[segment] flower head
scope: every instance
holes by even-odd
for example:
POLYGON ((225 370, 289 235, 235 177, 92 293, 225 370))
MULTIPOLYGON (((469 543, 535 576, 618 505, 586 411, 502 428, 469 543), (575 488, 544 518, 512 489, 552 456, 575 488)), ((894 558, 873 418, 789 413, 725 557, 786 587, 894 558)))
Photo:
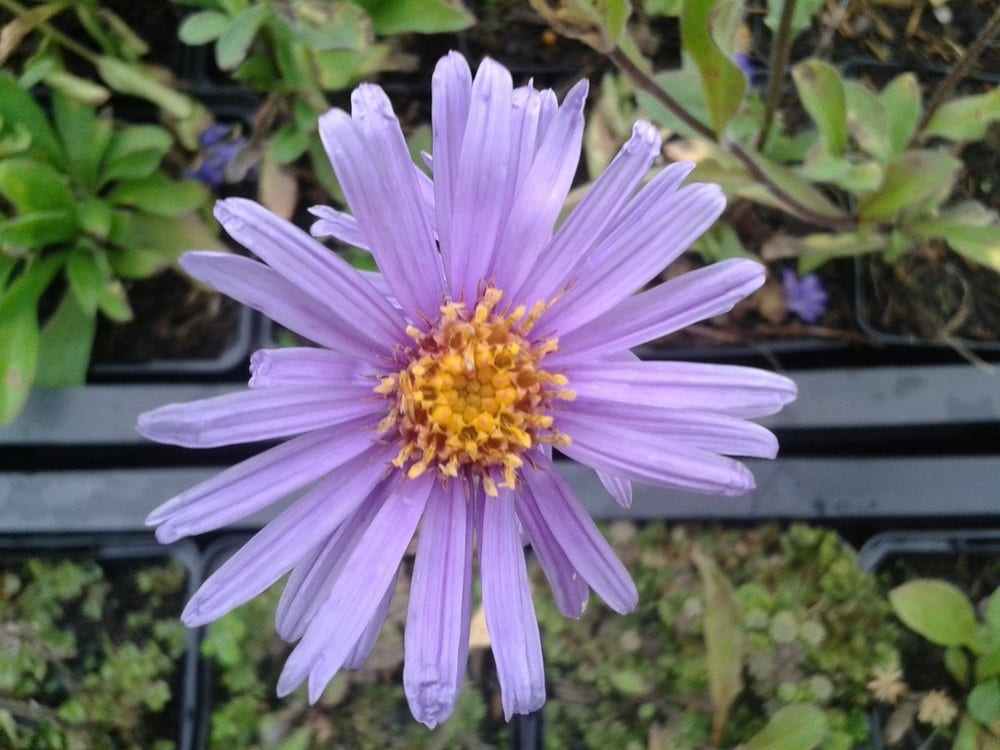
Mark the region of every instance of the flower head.
POLYGON ((792 269, 782 269, 782 280, 788 309, 804 322, 810 324, 816 323, 825 313, 827 308, 828 296, 819 277, 811 273, 799 278, 792 269))
POLYGON ((907 692, 908 686, 902 679, 902 670, 895 667, 877 667, 873 670, 872 678, 867 684, 868 691, 880 702, 892 705, 907 692))
POLYGON ((944 727, 950 725, 957 715, 958 710, 953 701, 943 691, 931 690, 924 695, 919 704, 917 717, 920 722, 935 727, 944 727))
POLYGON ((214 124, 199 135, 199 144, 202 150, 197 167, 188 172, 189 177, 200 181, 211 187, 218 187, 228 181, 226 171, 229 164, 247 145, 247 139, 233 134, 233 127, 221 124, 214 124))
POLYGON ((777 447, 772 433, 744 419, 774 413, 795 396, 794 383, 778 375, 741 367, 637 360, 630 348, 726 310, 763 283, 763 269, 747 259, 730 260, 639 291, 719 216, 724 200, 716 185, 681 185, 692 165, 672 165, 640 187, 661 146, 655 128, 640 121, 620 154, 558 229, 554 228, 576 171, 583 128, 584 81, 573 88, 560 106, 552 92, 513 86, 508 70, 486 59, 474 79, 463 57, 453 53, 440 60, 433 79, 433 180, 413 165, 389 101, 379 87, 364 84, 353 93, 351 114, 335 109, 321 117, 319 130, 352 214, 319 206, 313 231, 372 251, 381 273, 359 273, 300 230, 246 199, 221 200, 215 213, 226 230, 261 259, 206 252, 187 253, 180 262, 189 273, 315 342, 318 346, 258 351, 251 360, 250 391, 152 411, 140 417, 139 430, 151 439, 195 448, 296 436, 171 499, 148 517, 163 542, 219 528, 300 490, 306 490, 203 584, 182 615, 190 626, 210 622, 290 573, 276 616, 278 634, 297 643, 277 684, 284 695, 306 680, 313 701, 339 669, 360 667, 374 646, 406 547, 420 524, 405 634, 404 685, 413 714, 431 727, 449 716, 464 676, 468 648, 473 550, 479 556, 483 603, 507 715, 536 710, 546 697, 540 641, 526 574, 522 535, 531 543, 563 614, 578 618, 592 589, 619 613, 637 603, 636 586, 552 462, 552 447, 593 468, 620 504, 631 502, 631 480, 671 489, 738 495, 754 486, 749 471, 725 454, 773 458, 777 447))

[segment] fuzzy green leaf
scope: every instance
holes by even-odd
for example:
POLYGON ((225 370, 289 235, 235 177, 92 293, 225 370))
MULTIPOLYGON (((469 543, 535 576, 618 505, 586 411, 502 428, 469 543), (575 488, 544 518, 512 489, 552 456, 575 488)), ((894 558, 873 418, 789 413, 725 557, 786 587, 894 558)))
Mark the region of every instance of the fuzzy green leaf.
POLYGON ((113 125, 107 118, 98 118, 93 108, 62 95, 57 94, 53 98, 53 115, 55 124, 67 158, 67 168, 77 184, 88 190, 96 189, 98 169, 113 136, 113 125))
POLYGON ((95 63, 100 77, 113 89, 120 93, 140 97, 155 104, 173 117, 183 119, 189 116, 192 110, 192 100, 149 75, 138 64, 130 64, 111 57, 100 56, 95 63))
POLYGON ((185 18, 178 30, 180 40, 189 45, 201 45, 213 41, 219 37, 227 27, 230 21, 229 17, 217 11, 208 10, 195 13, 185 18))
POLYGON ((55 91, 89 106, 100 106, 106 103, 112 93, 107 88, 91 80, 73 75, 63 70, 56 68, 46 73, 42 80, 55 91))
POLYGON ((96 324, 94 310, 84 310, 75 294, 65 294, 55 312, 41 329, 38 350, 38 365, 35 380, 37 386, 49 388, 65 387, 83 384, 90 358, 96 324))
POLYGON ((861 198, 859 202, 859 217, 864 220, 893 220, 899 212, 907 209, 916 210, 925 208, 927 202, 943 200, 950 193, 958 172, 962 165, 960 160, 946 153, 927 150, 909 151, 889 162, 885 168, 883 181, 878 190, 861 198))
POLYGON ((208 197, 208 192, 204 186, 192 180, 172 181, 160 172, 155 172, 147 177, 134 180, 120 182, 107 196, 112 205, 129 206, 154 215, 171 217, 195 210, 204 204, 208 197))
POLYGON ((231 20, 225 30, 220 34, 216 43, 215 51, 216 61, 221 70, 233 70, 244 60, 251 44, 261 26, 271 14, 271 8, 266 5, 254 5, 231 20))
POLYGON ((302 22, 288 26, 293 38, 316 51, 343 50, 360 51, 373 41, 372 22, 363 8, 351 2, 312 2, 298 3, 297 13, 302 22))
POLYGON ((75 213, 75 199, 65 177, 49 164, 25 157, 18 157, 3 161, 0 165, 0 194, 21 213, 52 210, 65 212, 71 215, 75 213))
POLYGON ((78 228, 72 214, 61 210, 46 210, 33 212, 9 219, 0 219, 0 244, 16 248, 37 249, 68 243, 78 235, 78 228))
POLYGON ((1000 586, 991 595, 986 604, 984 617, 984 621, 997 638, 1000 639, 1000 586))
POLYGON ((182 253, 188 250, 207 250, 226 251, 226 247, 219 240, 198 214, 191 213, 172 218, 143 214, 119 214, 110 241, 120 248, 108 252, 108 259, 118 278, 129 279, 145 278, 173 264, 182 253))
POLYGON ((120 281, 116 279, 111 279, 99 290, 97 299, 98 307, 103 314, 115 322, 123 323, 131 321, 134 316, 132 308, 124 288, 120 281))
POLYGON ((104 165, 101 177, 101 186, 120 179, 133 179, 146 177, 155 171, 163 157, 169 150, 174 140, 167 130, 155 125, 147 124, 127 127, 113 136, 105 154, 104 165))
POLYGON ((713 8, 718 0, 685 0, 681 18, 681 35, 684 52, 693 60, 698 69, 712 127, 718 137, 723 136, 726 126, 742 105, 747 83, 745 75, 735 63, 719 49, 713 37, 711 25, 713 8))
POLYGON ((475 17, 460 4, 441 0, 384 0, 372 2, 362 2, 371 17, 375 33, 382 35, 392 35, 411 32, 426 33, 438 33, 458 31, 470 27, 475 21, 475 17))
POLYGON ((931 642, 943 646, 974 646, 976 642, 976 622, 974 609, 967 596, 955 585, 943 580, 933 579, 917 579, 898 586, 889 593, 890 602, 896 614, 905 625, 931 642))
POLYGON ((965 142, 983 139, 990 125, 1000 120, 1000 85, 988 93, 957 98, 941 106, 933 115, 927 125, 925 133, 931 136, 937 136, 954 141, 965 142))
POLYGON ((87 315, 93 317, 96 311, 99 291, 105 285, 107 280, 92 251, 82 247, 77 247, 72 250, 67 260, 65 271, 72 292, 76 298, 80 309, 87 315))
POLYGON ((967 707, 970 715, 981 724, 988 726, 1000 719, 1000 681, 993 679, 975 686, 968 696, 967 707))
MULTIPOLYGON (((823 0, 798 0, 793 11, 791 29, 793 38, 810 26, 813 16, 823 4, 823 0)), ((774 33, 778 32, 783 5, 791 0, 767 0, 767 14, 764 20, 768 28, 774 33)))
POLYGON ((831 65, 817 59, 809 59, 793 67, 792 76, 802 103, 822 134, 827 151, 836 156, 840 156, 845 152, 847 144, 847 111, 844 87, 838 72, 831 65))
POLYGON ((861 149, 876 159, 884 161, 888 159, 893 153, 889 130, 888 116, 881 100, 866 87, 856 81, 844 81, 843 86, 846 108, 848 130, 861 149))
POLYGON ((812 750, 822 742, 827 733, 827 721, 823 712, 815 706, 808 704, 792 704, 778 709, 770 718, 766 726, 760 732, 749 739, 744 746, 745 750, 812 750))
POLYGON ((300 129, 293 123, 289 123, 277 131, 271 139, 270 144, 271 153, 276 163, 282 165, 289 164, 301 156, 309 148, 309 133, 300 129))
POLYGON ((45 113, 35 101, 32 95, 20 87, 14 78, 5 72, 0 72, 0 116, 6 122, 17 122, 31 134, 31 153, 35 156, 56 165, 61 165, 65 161, 60 145, 45 113))
POLYGON ((720 738, 733 702, 742 689, 743 647, 742 625, 739 607, 732 584, 711 557, 696 550, 692 554, 692 560, 698 569, 704 592, 704 631, 709 690, 714 708, 713 721, 713 737, 720 738))
POLYGON ((879 99, 886 113, 891 154, 897 155, 903 152, 914 133, 922 112, 921 92, 919 82, 914 73, 904 73, 893 79, 879 94, 879 99))
POLYGON ((39 334, 36 309, 33 303, 22 307, 11 313, 0 316, 0 425, 10 424, 20 412, 26 401, 36 374, 39 334))
POLYGON ((857 231, 832 234, 824 233, 811 234, 802 239, 803 254, 799 256, 798 271, 801 276, 813 271, 832 259, 840 257, 849 257, 883 251, 888 245, 888 238, 883 234, 874 231, 869 227, 861 227, 857 231))
POLYGON ((945 216, 917 223, 907 228, 910 235, 919 240, 924 240, 937 238, 943 239, 956 251, 974 262, 1000 272, 1000 225, 976 225, 945 216))

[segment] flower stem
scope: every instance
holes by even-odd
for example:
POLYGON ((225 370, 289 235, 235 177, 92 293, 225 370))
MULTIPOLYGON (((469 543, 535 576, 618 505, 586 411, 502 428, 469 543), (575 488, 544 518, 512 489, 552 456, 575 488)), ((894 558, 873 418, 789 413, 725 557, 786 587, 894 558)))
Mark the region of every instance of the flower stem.
POLYGON ((973 65, 988 45, 1000 32, 1000 5, 998 5, 990 19, 967 49, 965 53, 935 90, 928 104, 919 121, 909 144, 910 149, 915 147, 927 126, 938 109, 943 105, 959 82, 966 76, 973 65))
MULTIPOLYGON (((743 164, 751 178, 788 206, 791 212, 817 226, 839 231, 849 231, 856 227, 855 221, 850 216, 836 217, 825 216, 804 205, 766 175, 742 145, 737 142, 732 141, 725 144, 730 153, 743 164)), ((656 98, 663 105, 701 137, 714 142, 718 140, 716 133, 710 127, 693 116, 653 79, 631 61, 621 49, 616 47, 607 54, 610 60, 637 86, 656 98)))
MULTIPOLYGON (((99 60, 99 56, 54 27, 49 22, 41 22, 34 25, 38 30, 68 50, 91 63, 96 65, 99 60)), ((27 15, 28 9, 13 0, 0 0, 0 6, 6 8, 19 17, 27 15)))
POLYGON ((788 64, 793 38, 791 30, 796 0, 785 0, 782 11, 776 37, 773 42, 770 63, 770 71, 766 95, 762 126, 757 138, 755 147, 758 151, 763 148, 768 138, 779 103, 786 70, 788 64))

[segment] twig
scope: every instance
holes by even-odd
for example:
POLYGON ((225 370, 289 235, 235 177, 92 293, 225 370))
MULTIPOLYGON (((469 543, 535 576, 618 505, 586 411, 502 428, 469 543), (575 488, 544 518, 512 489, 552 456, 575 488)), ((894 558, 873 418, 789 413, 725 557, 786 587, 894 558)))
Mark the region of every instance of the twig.
POLYGON ((791 28, 796 0, 784 0, 777 35, 773 42, 771 54, 771 69, 769 74, 762 125, 756 141, 756 149, 761 150, 767 141, 779 103, 784 81, 785 72, 789 59, 792 42, 791 28))
POLYGON ((943 105, 959 82, 966 76, 971 68, 990 42, 1000 31, 1000 5, 998 5, 990 19, 967 49, 965 53, 935 90, 917 125, 908 145, 911 148, 915 147, 936 111, 943 105))
MULTIPOLYGON (((801 203, 767 176, 740 143, 730 141, 726 145, 730 153, 744 165, 752 179, 761 185, 789 207, 791 211, 814 225, 837 231, 850 231, 857 227, 852 217, 835 218, 823 215, 801 203)), ((639 87, 656 98, 663 105, 701 137, 714 142, 718 140, 716 133, 708 126, 693 116, 652 78, 634 64, 621 49, 617 47, 608 53, 609 59, 639 87)))
MULTIPOLYGON (((64 47, 80 57, 95 65, 99 62, 99 56, 57 29, 47 22, 39 22, 35 27, 64 47)), ((0 0, 0 6, 5 7, 20 18, 28 13, 28 9, 13 0, 0 0)))

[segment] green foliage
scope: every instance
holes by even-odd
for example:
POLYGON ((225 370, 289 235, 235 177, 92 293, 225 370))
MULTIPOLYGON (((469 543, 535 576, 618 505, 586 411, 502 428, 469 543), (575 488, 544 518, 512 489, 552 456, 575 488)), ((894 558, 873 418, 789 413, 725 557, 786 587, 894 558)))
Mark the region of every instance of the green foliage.
POLYGON ((896 658, 896 631, 890 623, 890 610, 873 577, 861 570, 854 554, 834 533, 797 524, 784 533, 773 525, 745 531, 700 530, 651 524, 641 528, 615 523, 608 531, 612 544, 633 573, 640 595, 637 611, 622 618, 593 601, 578 621, 567 620, 555 609, 538 569, 533 574, 547 664, 550 699, 546 706, 546 745, 552 749, 661 746, 687 750, 700 747, 817 748, 840 750, 863 744, 869 735, 864 711, 870 700, 866 687, 873 667, 896 658), (713 718, 733 693, 737 677, 742 684, 713 744, 713 718))
POLYGON ((290 113, 273 119, 266 132, 257 133, 266 139, 265 148, 278 165, 287 165, 308 153, 312 162, 312 173, 331 197, 340 195, 317 132, 317 118, 328 109, 327 94, 342 91, 379 72, 405 69, 414 65, 414 59, 401 50, 399 35, 407 33, 439 33, 467 28, 475 19, 461 4, 442 0, 366 0, 284 3, 269 0, 235 3, 224 0, 200 0, 188 3, 201 8, 186 19, 179 29, 180 40, 192 45, 213 43, 215 58, 220 69, 231 72, 232 78, 269 97, 274 112, 290 113))
POLYGON ((103 567, 92 561, 29 559, 22 562, 4 562, 0 568, 0 633, 3 637, 5 658, 0 661, 0 728, 5 736, 0 745, 41 750, 114 747, 132 750, 166 750, 175 746, 177 709, 170 699, 185 641, 185 629, 174 616, 184 596, 185 572, 179 564, 103 567))
MULTIPOLYGON (((215 677, 209 746, 210 750, 279 748, 283 750, 319 750, 334 746, 376 750, 389 747, 426 748, 486 748, 504 746, 504 730, 484 698, 483 686, 467 680, 460 694, 452 717, 432 731, 413 721, 408 710, 402 684, 402 631, 407 605, 407 585, 402 575, 380 639, 366 666, 355 672, 341 672, 335 677, 315 706, 309 706, 304 688, 281 700, 274 693, 277 677, 291 648, 275 634, 273 621, 281 585, 277 585, 208 627, 201 652, 213 664, 215 677)), ((481 662, 482 653, 472 653, 471 662, 481 662)))
POLYGON ((80 384, 86 374, 98 311, 118 322, 131 320, 131 310, 120 279, 146 277, 171 265, 184 249, 217 246, 214 233, 197 212, 207 201, 208 193, 198 182, 169 179, 159 168, 174 141, 168 130, 152 125, 119 126, 93 108, 56 91, 52 95, 51 119, 9 74, 0 77, 0 117, 5 123, 17 117, 20 151, 0 162, 0 257, 4 263, 0 283, 0 325, 5 331, 0 347, 10 350, 0 361, 0 425, 11 422, 22 408, 32 384, 55 386, 80 384), (49 311, 43 319, 40 310, 43 306, 49 311))
POLYGON ((954 747, 990 747, 1000 745, 1000 589, 995 590, 978 611, 969 598, 959 587, 945 580, 922 578, 909 581, 893 589, 888 595, 895 614, 910 629, 934 645, 944 647, 943 664, 964 696, 964 714, 959 719, 959 728, 954 747))

